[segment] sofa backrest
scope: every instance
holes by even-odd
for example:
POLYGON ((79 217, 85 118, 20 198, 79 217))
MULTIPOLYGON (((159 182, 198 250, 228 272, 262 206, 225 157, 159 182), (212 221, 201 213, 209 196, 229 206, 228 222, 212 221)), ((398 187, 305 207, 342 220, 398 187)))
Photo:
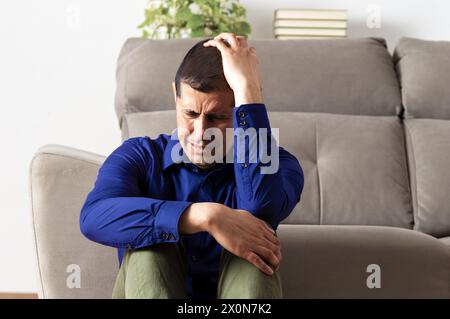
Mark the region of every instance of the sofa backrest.
MULTIPOLYGON (((305 174, 305 186, 301 201, 284 223, 299 224, 350 224, 381 225, 414 228, 417 215, 417 199, 414 208, 410 180, 411 170, 410 149, 406 149, 401 91, 393 61, 382 38, 349 38, 305 41, 291 40, 250 40, 251 45, 256 48, 260 63, 264 102, 267 106, 272 127, 280 128, 280 144, 299 159, 305 174)), ((184 55, 199 39, 167 40, 150 40, 131 38, 123 46, 118 61, 117 73, 116 110, 124 139, 134 136, 149 136, 154 138, 161 133, 169 133, 176 127, 175 114, 175 105, 170 84, 184 55)), ((423 231, 433 233, 434 228, 418 227, 423 231)), ((445 226, 445 231, 439 233, 450 233, 450 227, 445 226)))
MULTIPOLYGON (((260 63, 264 100, 271 111, 318 112, 340 114, 371 115, 397 115, 401 110, 401 98, 391 57, 386 48, 385 40, 378 38, 355 38, 353 39, 338 39, 307 41, 251 40, 250 44, 256 48, 260 63)), ((171 85, 178 67, 187 51, 197 42, 204 39, 150 40, 139 38, 130 38, 125 43, 118 58, 117 73, 117 85, 115 107, 119 121, 123 118, 124 114, 174 109, 174 100, 171 85)))

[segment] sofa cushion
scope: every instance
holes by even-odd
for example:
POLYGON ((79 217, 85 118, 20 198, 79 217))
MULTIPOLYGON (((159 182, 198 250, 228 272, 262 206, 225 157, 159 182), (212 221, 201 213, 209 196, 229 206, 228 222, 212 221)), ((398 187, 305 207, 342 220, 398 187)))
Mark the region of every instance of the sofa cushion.
POLYGON ((283 260, 280 268, 284 298, 350 298, 354 299, 395 298, 437 298, 450 299, 450 249, 431 236, 411 230, 376 226, 280 225, 278 232, 283 248, 283 260), (381 288, 369 289, 367 284, 376 264, 380 267, 381 288))
POLYGON ((411 180, 411 184, 415 221, 415 228, 420 231, 439 237, 450 236, 450 171, 449 167, 450 149, 450 121, 446 120, 422 119, 407 119, 405 122, 406 140, 411 180))
MULTIPOLYGON (((413 219, 402 125, 396 117, 380 117, 345 115, 338 115, 318 113, 280 112, 270 111, 269 115, 272 128, 280 128, 279 133, 280 145, 295 155, 301 164, 305 175, 305 185, 300 203, 283 223, 384 225, 412 228, 413 219)), ((129 114, 125 117, 129 131, 128 136, 148 136, 155 138, 161 133, 170 133, 176 126, 175 111, 164 111, 129 114)))
POLYGON ((444 41, 428 41, 410 38, 401 38, 394 51, 394 59, 401 84, 401 89, 406 118, 425 118, 450 119, 450 92, 449 88, 450 78, 450 42, 444 41))
POLYGON ((307 172, 305 176, 305 189, 302 200, 297 206, 296 211, 284 222, 288 223, 381 225, 411 228, 413 220, 404 144, 404 137, 399 120, 395 117, 380 117, 301 113, 291 113, 287 115, 278 112, 271 115, 271 126, 280 128, 280 144, 295 154, 307 172))
POLYGON ((136 113, 130 113, 125 115, 124 117, 122 129, 122 139, 125 140, 131 137, 144 136, 148 136, 155 139, 160 134, 171 134, 176 127, 176 110, 167 110, 165 111, 160 111, 136 113))
POLYGON ((450 237, 442 237, 444 238, 439 238, 440 241, 445 244, 449 246, 450 246, 450 237))
MULTIPOLYGON (((293 111, 372 115, 394 115, 401 112, 401 103, 400 92, 391 56, 387 50, 384 39, 376 38, 350 38, 342 39, 308 40, 309 41, 264 39, 251 40, 251 45, 257 49, 265 102, 275 111, 293 111)), ((116 112, 120 121, 125 113, 143 112, 172 109, 175 105, 171 85, 178 67, 187 52, 199 39, 155 40, 131 38, 123 46, 117 64, 117 86, 115 104, 116 112)))

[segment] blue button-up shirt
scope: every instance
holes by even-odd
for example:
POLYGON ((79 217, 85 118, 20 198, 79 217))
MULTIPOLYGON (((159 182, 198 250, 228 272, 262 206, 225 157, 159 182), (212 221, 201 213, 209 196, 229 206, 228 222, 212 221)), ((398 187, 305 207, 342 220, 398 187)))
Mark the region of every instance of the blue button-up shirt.
MULTIPOLYGON (((181 215, 192 202, 212 202, 221 203, 235 209, 242 209, 267 222, 276 230, 279 223, 289 215, 300 199, 304 181, 303 171, 297 159, 285 149, 276 145, 279 151, 279 168, 274 174, 261 174, 260 168, 269 165, 257 158, 256 162, 250 160, 247 147, 244 164, 236 158, 238 143, 234 143, 234 163, 219 163, 208 169, 201 169, 191 163, 174 161, 171 155, 172 149, 179 141, 169 135, 162 134, 154 139, 147 137, 136 137, 126 140, 106 158, 99 170, 96 181, 81 210, 80 219, 81 232, 89 239, 98 243, 118 248, 118 257, 120 265, 126 249, 136 249, 160 243, 176 242, 180 240, 186 253, 188 269, 186 287, 189 298, 216 298, 220 256, 222 247, 207 231, 194 234, 179 234, 178 223, 181 215)), ((233 109, 233 125, 235 132, 238 127, 244 132, 250 128, 266 128, 268 145, 277 142, 269 137, 272 133, 265 104, 259 103, 241 105, 233 109)))

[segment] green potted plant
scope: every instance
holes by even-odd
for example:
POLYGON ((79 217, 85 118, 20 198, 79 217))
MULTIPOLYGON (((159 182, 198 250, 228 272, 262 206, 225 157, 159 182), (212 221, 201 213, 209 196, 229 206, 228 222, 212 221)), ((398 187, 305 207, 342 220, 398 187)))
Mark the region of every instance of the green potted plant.
POLYGON ((142 37, 156 39, 165 39, 197 37, 213 37, 223 32, 231 32, 236 34, 248 36, 251 32, 251 27, 246 20, 246 9, 235 0, 150 0, 145 10, 145 19, 138 27, 142 32, 142 37))

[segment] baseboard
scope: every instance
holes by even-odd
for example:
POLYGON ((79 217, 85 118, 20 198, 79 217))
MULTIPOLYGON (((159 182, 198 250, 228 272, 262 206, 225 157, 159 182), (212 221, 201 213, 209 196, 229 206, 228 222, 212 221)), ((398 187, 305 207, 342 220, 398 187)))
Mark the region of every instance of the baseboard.
POLYGON ((38 294, 34 293, 1 293, 0 291, 0 299, 38 299, 38 294))

